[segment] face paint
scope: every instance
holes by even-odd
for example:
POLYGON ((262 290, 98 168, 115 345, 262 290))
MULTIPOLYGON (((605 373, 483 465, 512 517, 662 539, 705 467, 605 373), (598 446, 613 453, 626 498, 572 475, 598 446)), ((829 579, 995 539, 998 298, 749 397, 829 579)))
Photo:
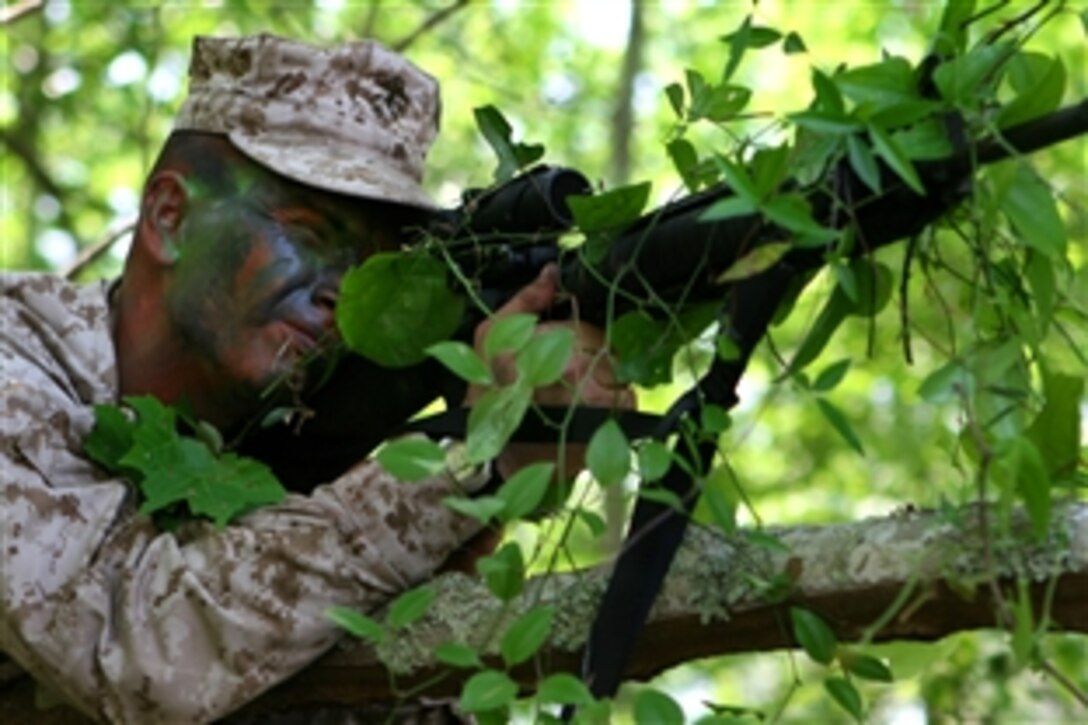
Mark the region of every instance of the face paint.
POLYGON ((166 295, 167 308, 186 353, 218 390, 217 399, 235 415, 251 415, 269 388, 305 384, 304 362, 320 357, 337 341, 334 312, 341 278, 350 266, 362 260, 366 244, 377 245, 373 233, 352 216, 323 209, 321 204, 240 197, 195 202, 178 236, 179 258, 173 269, 166 295))

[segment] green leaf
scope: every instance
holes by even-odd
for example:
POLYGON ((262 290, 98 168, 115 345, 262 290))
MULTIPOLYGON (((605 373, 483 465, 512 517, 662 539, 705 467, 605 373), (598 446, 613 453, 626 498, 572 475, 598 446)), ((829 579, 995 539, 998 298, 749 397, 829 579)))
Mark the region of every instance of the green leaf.
POLYGON ((640 725, 684 725, 684 713, 679 704, 670 696, 660 691, 646 688, 641 690, 636 696, 633 710, 635 724, 640 725))
POLYGON ((919 386, 918 394, 921 399, 932 404, 943 404, 958 397, 961 392, 966 393, 972 389, 972 378, 968 369, 958 360, 951 360, 928 375, 919 386))
POLYGON ((838 287, 851 303, 856 304, 859 302, 859 294, 857 278, 854 269, 851 265, 838 262, 833 262, 829 267, 836 281, 838 287))
POLYGON ((869 318, 876 315, 887 305, 891 298, 894 276, 889 267, 885 264, 865 259, 853 260, 850 266, 857 288, 856 300, 852 301, 850 315, 869 318))
POLYGON ((638 489, 638 496, 640 498, 655 502, 679 512, 684 512, 683 500, 674 492, 662 487, 643 486, 638 489))
POLYGON ((356 637, 377 644, 382 642, 385 636, 385 630, 380 623, 370 617, 348 607, 336 606, 326 609, 324 613, 326 618, 356 637))
POLYGON ((517 696, 518 688, 516 684, 509 676, 504 673, 492 670, 488 670, 474 675, 466 682, 462 690, 459 705, 462 710, 471 713, 475 713, 494 709, 510 705, 517 696))
POLYGON ((826 392, 831 390, 837 386, 845 376, 852 362, 850 359, 843 359, 826 367, 817 377, 812 385, 812 389, 817 392, 826 392))
POLYGON ((710 522, 717 526, 727 535, 736 532, 736 515, 738 499, 736 479, 731 468, 725 463, 714 468, 701 482, 701 497, 697 504, 694 514, 697 520, 710 522))
POLYGON ((805 651, 813 660, 821 664, 827 665, 831 663, 835 656, 837 645, 837 639, 829 626, 818 616, 810 611, 797 607, 790 607, 790 614, 794 636, 805 651))
POLYGON ((654 319, 644 311, 636 310, 624 314, 613 322, 611 332, 611 346, 617 361, 615 372, 619 380, 649 386, 670 382, 672 375, 672 361, 679 344, 670 334, 667 325, 654 319))
POLYGON ((920 120, 906 128, 897 130, 892 134, 892 138, 906 156, 913 161, 928 160, 940 160, 952 155, 954 149, 948 135, 948 130, 941 118, 929 118, 920 120))
POLYGON ((730 50, 728 59, 722 74, 723 80, 729 79, 737 69, 747 49, 760 49, 776 42, 783 36, 780 32, 772 28, 760 26, 752 26, 752 17, 748 15, 737 30, 721 38, 723 42, 729 45, 730 50))
POLYGON ((601 486, 608 487, 618 483, 626 477, 630 468, 630 448, 627 438, 616 421, 609 419, 596 430, 590 439, 586 453, 587 467, 601 486))
POLYGON ((665 146, 669 156, 689 191, 695 191, 699 186, 697 172, 698 162, 697 153, 692 143, 686 139, 679 138, 671 141, 665 146))
POLYGON ((674 112, 679 119, 684 117, 685 104, 684 89, 679 83, 672 83, 667 86, 665 90, 667 98, 674 112))
POLYGON ((501 518, 504 522, 521 518, 535 511, 545 496, 555 471, 555 464, 551 462, 540 462, 525 466, 504 482, 495 495, 505 503, 501 518))
POLYGON ((869 147, 861 141, 859 137, 851 134, 847 138, 848 158, 852 169, 869 189, 878 194, 881 192, 881 182, 879 166, 869 147))
POLYGON ((532 337, 516 356, 516 366, 523 384, 535 387, 545 386, 556 382, 562 377, 568 363, 573 355, 574 331, 566 326, 541 332, 532 337))
POLYGON ((228 453, 219 458, 213 475, 205 474, 200 486, 195 487, 187 505, 195 515, 207 515, 217 526, 222 527, 238 516, 260 506, 278 503, 286 496, 286 491, 272 472, 265 464, 257 460, 228 453))
POLYGON ((731 43, 739 41, 745 48, 759 49, 774 44, 783 37, 781 32, 771 27, 750 25, 750 16, 740 30, 731 33, 721 38, 723 42, 731 43))
POLYGON ((855 101, 862 108, 864 118, 880 110, 893 109, 899 105, 907 104, 919 98, 919 93, 915 83, 913 69, 906 59, 899 57, 892 57, 880 62, 846 70, 834 76, 834 82, 843 95, 855 101))
POLYGON ((731 418, 727 410, 720 406, 712 404, 707 404, 702 409, 700 415, 700 427, 702 432, 714 436, 719 435, 728 429, 732 424, 731 418))
POLYGON ((426 614, 437 595, 437 591, 433 585, 423 585, 403 593, 393 600, 388 609, 387 622, 389 626, 398 629, 405 627, 419 620, 426 614))
POLYGON ((1022 51, 1016 54, 1009 63, 1007 78, 1017 94, 1016 98, 999 112, 997 122, 999 127, 1005 128, 1019 124, 1051 112, 1059 107, 1065 90, 1067 73, 1060 57, 1051 58, 1042 54, 1022 51))
POLYGON ((788 55, 807 52, 807 48, 800 35, 795 32, 791 31, 786 36, 783 42, 783 51, 788 55))
POLYGON ((224 450, 224 441, 222 435, 216 427, 205 421, 199 420, 195 420, 192 425, 193 433, 199 441, 205 444, 214 455, 220 455, 224 450))
POLYGON ((933 81, 944 99, 959 106, 972 108, 977 106, 989 86, 992 86, 1000 64, 1008 54, 1009 50, 1005 44, 987 44, 978 44, 965 54, 954 57, 938 66, 933 73, 933 81))
POLYGON ((840 706, 860 722, 864 718, 863 705, 861 696, 852 682, 844 678, 838 677, 828 677, 824 684, 827 691, 840 706))
POLYGON ((810 328, 787 368, 786 375, 796 375, 817 357, 829 341, 834 332, 845 318, 851 307, 851 303, 844 294, 839 294, 837 289, 831 296, 810 328))
POLYGON ((790 193, 780 195, 761 205, 760 209, 770 221, 798 235, 804 236, 807 240, 821 243, 825 243, 834 239, 839 235, 838 231, 824 227, 813 218, 810 205, 804 197, 799 194, 790 193))
POLYGON ((716 353, 723 361, 730 362, 735 361, 740 359, 742 352, 737 343, 727 334, 724 333, 717 336, 715 342, 715 349, 716 353))
POLYGON ((893 274, 886 265, 865 259, 857 259, 850 263, 849 281, 857 290, 850 290, 843 273, 836 271, 836 276, 840 281, 812 325, 787 368, 786 376, 796 375, 817 358, 847 315, 872 316, 881 310, 891 299, 893 274))
POLYGON ((155 514, 182 501, 192 515, 208 517, 219 527, 258 506, 281 501, 286 492, 268 468, 261 462, 231 454, 218 455, 202 440, 184 437, 177 432, 177 413, 152 396, 125 397, 124 401, 135 413, 135 420, 129 421, 120 410, 111 413, 107 407, 96 411, 96 433, 89 437, 90 453, 111 469, 130 477, 136 484, 143 500, 139 509, 140 514, 155 514))
POLYGON ((754 200, 737 196, 731 196, 717 200, 699 215, 698 219, 703 222, 716 221, 753 214, 758 209, 754 200))
POLYGON ((933 53, 938 57, 947 57, 963 53, 966 48, 968 37, 968 22, 975 12, 976 0, 948 0, 944 6, 938 32, 933 47, 933 53))
POLYGON ((494 382, 490 369, 486 363, 480 358, 472 347, 462 342, 453 340, 448 340, 429 346, 425 352, 429 355, 437 359, 447 368, 459 377, 467 382, 488 385, 494 382))
POLYGON ((401 481, 412 482, 418 481, 440 474, 446 467, 445 451, 441 446, 427 438, 421 437, 410 437, 389 442, 382 447, 376 455, 377 460, 384 469, 401 481))
POLYGON ((757 192, 762 198, 776 190, 787 181, 790 169, 791 149, 789 143, 784 143, 777 146, 760 149, 753 157, 751 163, 752 174, 757 192))
MULTIPOLYGON (((878 127, 890 132, 894 129, 893 138, 898 140, 906 127, 934 120, 941 124, 940 119, 936 119, 934 115, 942 109, 941 103, 931 100, 917 99, 871 114, 868 118, 869 125, 878 127)), ((910 157, 904 148, 903 153, 910 157)))
POLYGON ((505 664, 509 667, 519 664, 533 656, 545 642, 550 634, 555 610, 548 606, 538 606, 531 609, 513 622, 504 635, 500 644, 500 650, 505 664))
POLYGON ((439 662, 462 669, 480 668, 484 666, 477 652, 472 648, 465 644, 457 642, 444 642, 435 649, 435 657, 439 662))
POLYGON ((1049 472, 1039 450, 1027 436, 1018 436, 1007 441, 1003 456, 1009 460, 1018 493, 1024 504, 1032 523, 1035 534, 1040 539, 1045 538, 1049 530, 1052 511, 1051 486, 1049 472))
POLYGON ((1027 163, 1018 163, 1011 184, 1007 187, 999 205, 1024 243, 1052 259, 1064 258, 1067 242, 1066 227, 1060 216, 1053 194, 1049 187, 1027 163))
POLYGON ((517 313, 495 318, 485 337, 483 345, 485 358, 489 360, 504 352, 516 352, 522 349, 532 338, 538 321, 538 315, 527 313, 517 313))
POLYGON ((1026 582, 1020 577, 1017 581, 1019 591, 1013 609, 1013 626, 1011 642, 1014 661, 1019 669, 1031 663, 1032 654, 1035 649, 1035 624, 1032 608, 1031 595, 1026 582))
POLYGON ((556 673, 547 677, 540 682, 537 691, 537 698, 544 703, 553 703, 578 706, 587 704, 594 699, 585 684, 578 678, 568 673, 556 673))
POLYGON ((735 262, 715 278, 715 284, 721 285, 756 276, 770 268, 789 252, 792 247, 791 242, 771 242, 754 248, 735 262))
POLYGON ((813 103, 813 109, 822 111, 840 118, 845 112, 845 102, 837 84, 829 76, 813 67, 811 79, 815 95, 813 103))
POLYGON ((474 110, 475 120, 482 134, 495 153, 499 162, 494 174, 495 182, 507 181, 521 168, 541 158, 544 153, 544 146, 537 144, 530 145, 512 142, 512 128, 500 111, 493 106, 488 105, 474 110))
POLYGON ((489 496, 485 495, 472 497, 445 497, 442 503, 451 509, 485 524, 502 513, 506 506, 505 501, 496 496, 489 496))
POLYGON ((835 406, 824 398, 816 398, 816 402, 821 412, 825 418, 846 442, 860 455, 864 456, 864 449, 860 440, 850 424, 848 418, 835 406))
POLYGON ((84 442, 84 450, 90 458, 113 473, 123 473, 124 469, 120 464, 120 460, 133 447, 136 422, 129 419, 119 407, 112 405, 95 405, 94 409, 95 415, 95 426, 84 442))
POLYGON ((480 463, 497 457, 520 424, 529 406, 532 396, 532 389, 524 384, 518 383, 513 385, 487 390, 475 403, 468 417, 465 452, 466 458, 470 463, 480 463))
POLYGON ((884 662, 874 657, 856 652, 849 652, 839 656, 844 668, 852 674, 867 680, 889 683, 895 681, 892 672, 884 662))
POLYGON ((745 535, 746 539, 753 545, 764 549, 768 551, 786 554, 790 553, 790 548, 781 539, 774 535, 763 531, 755 530, 746 530, 745 535))
POLYGON ((606 532, 607 526, 603 518, 594 512, 580 508, 575 511, 577 519, 583 522, 589 530, 593 538, 598 538, 606 532))
POLYGON ((1052 478, 1060 479, 1073 474, 1077 468, 1080 452, 1080 434, 1081 428, 1080 407, 1084 399, 1085 378, 1057 373, 1052 373, 1044 369, 1042 373, 1043 391, 1045 395, 1045 404, 1024 433, 1035 446, 1042 457, 1049 465, 1049 473, 1052 478))
POLYGON ((639 473, 641 479, 646 482, 659 480, 666 474, 672 463, 672 454, 667 445, 655 440, 647 440, 639 445, 637 450, 639 473))
MULTIPOLYGON (((715 161, 728 186, 739 198, 758 206, 760 201, 760 196, 757 186, 746 168, 727 157, 719 154, 715 156, 715 161)), ((708 211, 702 218, 707 218, 708 211)))
POLYGON ((875 125, 869 124, 869 132, 876 152, 900 178, 910 188, 918 194, 923 196, 927 193, 912 162, 895 141, 882 129, 875 125))
POLYGON ((717 123, 722 123, 735 117, 746 107, 752 96, 752 91, 745 86, 723 83, 719 85, 705 85, 698 94, 693 94, 692 102, 688 112, 688 121, 694 121, 704 119, 717 123))
POLYGON ((286 492, 265 465, 252 459, 244 459, 229 453, 218 460, 203 443, 175 435, 163 441, 155 430, 146 436, 137 428, 134 447, 121 459, 121 464, 140 470, 143 476, 140 486, 145 499, 138 511, 142 514, 151 514, 183 500, 194 515, 210 517, 218 527, 225 526, 231 519, 259 505, 279 502, 286 492))
POLYGON ((650 181, 622 187, 590 196, 571 196, 567 198, 569 208, 579 229, 586 234, 617 229, 637 219, 648 202, 651 188, 650 181))
POLYGON ((520 547, 516 542, 508 542, 491 555, 477 560, 476 566, 478 572, 484 579, 490 591, 502 601, 507 602, 516 597, 522 590, 524 585, 525 571, 524 561, 520 547))
POLYGON ((1037 317, 1041 328, 1045 330, 1048 326, 1053 316, 1056 294, 1056 285, 1054 261, 1042 254, 1031 254, 1026 262, 1023 273, 1031 290, 1037 317))
POLYGON ((819 133, 835 135, 843 135, 848 137, 865 127, 856 119, 841 111, 836 112, 814 109, 787 115, 788 120, 799 126, 819 133))
POLYGON ((337 324, 349 348, 363 356, 386 367, 402 367, 421 362, 430 346, 451 336, 463 319, 465 300, 449 288, 444 262, 425 252, 376 253, 345 275, 336 309, 337 324))

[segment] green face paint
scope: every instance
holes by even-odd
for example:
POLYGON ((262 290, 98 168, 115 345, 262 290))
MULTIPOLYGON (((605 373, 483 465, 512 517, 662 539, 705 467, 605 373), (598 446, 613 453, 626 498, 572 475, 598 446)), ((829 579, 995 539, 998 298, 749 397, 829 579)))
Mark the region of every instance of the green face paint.
POLYGON ((218 400, 229 401, 231 418, 247 417, 259 411, 269 388, 304 387, 308 362, 322 359, 338 341, 334 313, 342 274, 376 248, 390 246, 389 234, 376 232, 377 226, 347 201, 315 192, 303 195, 278 193, 256 183, 240 194, 221 199, 193 198, 175 242, 181 254, 171 270, 166 292, 167 311, 186 354, 219 389, 218 400))

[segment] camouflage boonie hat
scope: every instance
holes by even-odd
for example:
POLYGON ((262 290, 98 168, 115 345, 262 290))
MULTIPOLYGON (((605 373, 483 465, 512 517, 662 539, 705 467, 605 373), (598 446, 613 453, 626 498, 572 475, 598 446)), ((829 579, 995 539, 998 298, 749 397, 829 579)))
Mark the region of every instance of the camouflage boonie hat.
POLYGON ((268 34, 242 38, 195 37, 190 68, 189 95, 178 114, 174 129, 224 133, 235 147, 264 166, 304 184, 344 194, 428 208, 436 206, 421 186, 425 156, 437 133, 440 107, 438 81, 399 55, 373 41, 355 41, 325 49, 268 34))

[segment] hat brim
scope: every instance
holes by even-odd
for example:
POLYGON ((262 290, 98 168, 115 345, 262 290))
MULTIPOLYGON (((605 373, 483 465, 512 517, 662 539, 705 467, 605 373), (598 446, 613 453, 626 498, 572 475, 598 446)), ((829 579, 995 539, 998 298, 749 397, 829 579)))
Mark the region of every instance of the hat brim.
POLYGON ((314 148, 312 137, 304 142, 287 134, 264 133, 256 139, 237 129, 228 133, 228 138, 235 147, 262 165, 290 179, 309 186, 345 195, 405 205, 432 211, 438 206, 415 179, 391 166, 387 155, 371 154, 356 145, 339 149, 334 140, 329 139, 319 148, 314 148))

